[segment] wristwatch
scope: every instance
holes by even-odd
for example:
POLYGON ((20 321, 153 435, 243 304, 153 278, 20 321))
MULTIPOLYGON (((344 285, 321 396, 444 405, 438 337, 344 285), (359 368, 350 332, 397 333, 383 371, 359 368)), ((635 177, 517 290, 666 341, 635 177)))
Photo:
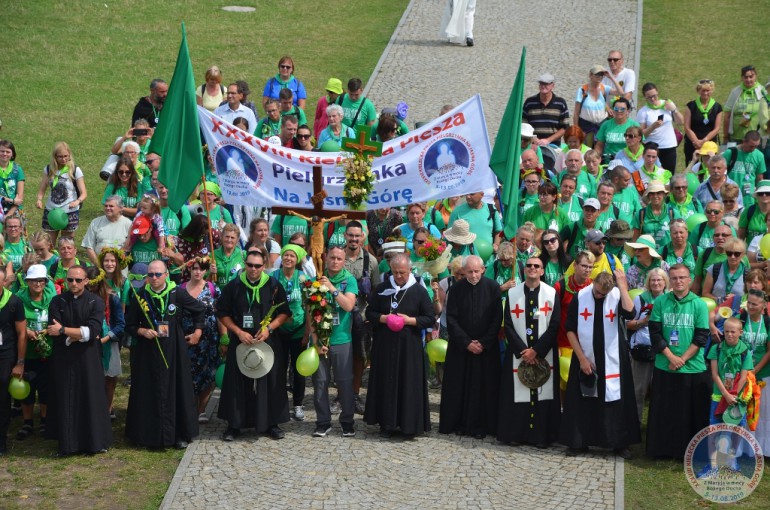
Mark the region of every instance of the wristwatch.
POLYGON ((266 328, 271 335, 274 331, 273 328, 269 325, 267 325, 267 328, 266 328))
POLYGON ((59 335, 64 335, 65 333, 65 327, 63 326, 61 326, 59 330, 59 335))
POLYGON ((25 364, 25 360, 20 358, 19 360, 18 358, 16 364, 19 365, 23 365, 25 364))
POLYGON ((336 298, 339 294, 339 292, 340 291, 336 290, 332 292, 332 296, 336 298))

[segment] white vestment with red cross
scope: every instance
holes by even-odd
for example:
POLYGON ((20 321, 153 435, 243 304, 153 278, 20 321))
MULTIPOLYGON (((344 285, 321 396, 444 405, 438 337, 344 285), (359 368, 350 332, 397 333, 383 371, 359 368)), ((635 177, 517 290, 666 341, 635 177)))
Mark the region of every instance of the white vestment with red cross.
MULTIPOLYGON (((620 290, 615 286, 604 299, 602 314, 603 326, 603 332, 597 332, 604 341, 605 377, 605 402, 617 401, 621 398, 620 383, 620 362, 618 323, 618 305, 620 301, 620 290)), ((594 347, 594 327, 595 301, 593 294, 593 283, 580 291, 577 296, 578 302, 578 318, 577 337, 584 354, 596 367, 594 347)))
MULTIPOLYGON (((525 284, 519 284, 508 290, 508 302, 510 306, 512 323, 515 331, 527 346, 528 336, 526 330, 525 294, 524 290, 525 284)), ((553 310, 556 293, 555 289, 541 281, 538 296, 538 307, 534 316, 537 320, 539 337, 545 333, 553 316, 553 310)), ((530 389, 519 381, 517 372, 522 360, 513 356, 514 403, 525 403, 531 401, 530 389)), ((553 358, 554 349, 550 349, 545 358, 551 368, 551 373, 547 382, 539 389, 538 400, 553 400, 553 373, 554 369, 553 358)))

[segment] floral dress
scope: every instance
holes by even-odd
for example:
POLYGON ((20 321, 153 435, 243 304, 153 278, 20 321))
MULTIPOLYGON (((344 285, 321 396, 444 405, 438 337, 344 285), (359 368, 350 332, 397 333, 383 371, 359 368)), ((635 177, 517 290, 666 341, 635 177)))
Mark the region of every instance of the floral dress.
MULTIPOLYGON (((214 249, 210 248, 209 238, 208 234, 204 235, 203 239, 195 241, 180 236, 177 240, 176 250, 184 257, 185 262, 189 262, 197 257, 203 257, 208 256, 213 257, 213 251, 220 246, 220 231, 215 229, 212 234, 214 245, 214 249)), ((189 281, 190 277, 189 267, 185 266, 182 270, 182 281, 189 281)))
MULTIPOLYGON (((191 363, 191 370, 195 394, 198 395, 211 386, 215 379, 215 373, 220 361, 218 350, 219 344, 219 337, 215 312, 215 302, 220 296, 220 289, 208 281, 196 299, 205 306, 205 325, 199 343, 193 346, 188 346, 188 353, 191 363)), ((184 334, 188 335, 194 332, 192 317, 188 312, 183 311, 182 322, 184 334)), ((186 282, 181 287, 186 289, 186 282)))

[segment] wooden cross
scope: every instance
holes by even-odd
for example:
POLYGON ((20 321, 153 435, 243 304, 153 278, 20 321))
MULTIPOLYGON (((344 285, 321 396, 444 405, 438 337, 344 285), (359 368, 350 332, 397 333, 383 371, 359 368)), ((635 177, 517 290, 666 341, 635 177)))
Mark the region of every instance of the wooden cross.
POLYGON ((371 140, 371 126, 362 125, 355 126, 356 138, 342 137, 342 149, 358 153, 359 156, 378 156, 382 155, 382 142, 371 140))

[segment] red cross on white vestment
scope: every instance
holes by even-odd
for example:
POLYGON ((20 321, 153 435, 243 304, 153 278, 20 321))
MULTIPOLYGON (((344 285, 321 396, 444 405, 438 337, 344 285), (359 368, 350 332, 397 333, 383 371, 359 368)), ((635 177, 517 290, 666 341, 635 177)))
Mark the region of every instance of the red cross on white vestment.
POLYGON ((605 316, 607 319, 608 317, 611 322, 614 322, 614 319, 616 315, 613 310, 609 310, 611 311, 606 315, 605 316))
POLYGON ((540 308, 540 311, 544 312, 546 315, 554 308, 550 307, 550 306, 548 302, 546 302, 544 307, 540 308))
POLYGON ((582 313, 578 314, 583 317, 584 317, 585 321, 588 321, 590 316, 594 315, 588 311, 587 306, 582 313))
POLYGON ((511 311, 512 314, 515 314, 517 319, 519 318, 520 314, 525 312, 525 310, 520 308, 519 304, 517 302, 516 307, 516 308, 512 310, 511 311))

